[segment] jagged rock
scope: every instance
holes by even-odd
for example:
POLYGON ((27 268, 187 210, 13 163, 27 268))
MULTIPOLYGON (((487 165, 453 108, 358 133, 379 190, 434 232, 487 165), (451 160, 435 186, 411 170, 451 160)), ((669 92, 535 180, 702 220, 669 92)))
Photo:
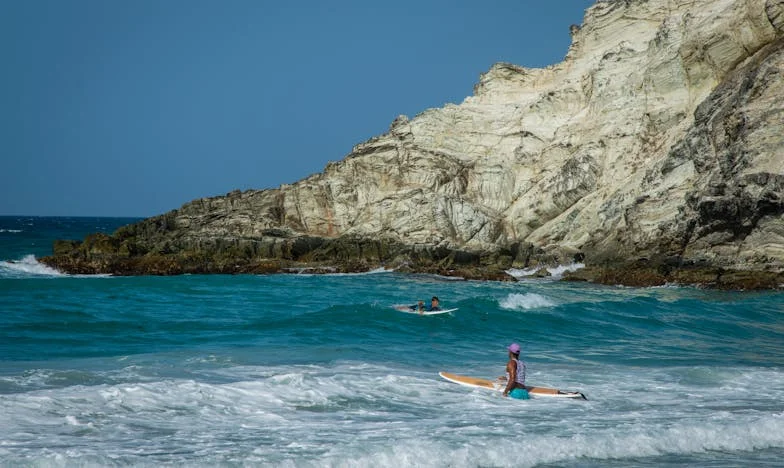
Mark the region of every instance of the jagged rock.
POLYGON ((586 281, 611 285, 618 285, 638 287, 645 286, 660 286, 668 284, 693 285, 719 289, 746 290, 779 289, 784 286, 784 272, 778 271, 725 270, 721 268, 711 267, 696 267, 692 266, 673 269, 665 268, 660 265, 636 265, 628 264, 609 267, 592 266, 575 271, 564 273, 563 280, 568 281, 586 281))
POLYGON ((496 272, 505 268, 569 262, 578 256, 590 267, 581 276, 607 282, 622 280, 641 285, 696 278, 718 285, 733 274, 704 272, 758 271, 775 276, 784 268, 784 4, 777 0, 626 0, 598 2, 587 10, 583 26, 571 28, 572 44, 563 62, 540 70, 499 62, 480 77, 472 95, 459 104, 430 109, 414 117, 397 116, 388 132, 357 145, 344 160, 328 164, 323 172, 273 190, 232 192, 223 196, 196 200, 168 213, 119 230, 111 239, 87 239, 80 245, 57 244, 52 265, 102 269, 133 264, 132 272, 145 271, 138 258, 157 258, 150 271, 213 271, 242 270, 266 259, 287 262, 335 262, 347 265, 408 264, 410 269, 449 271, 456 265, 496 272), (172 257, 179 268, 162 262, 172 257), (115 259, 105 253, 116 248, 115 259))
POLYGON ((776 30, 780 32, 784 31, 784 0, 767 0, 765 7, 766 14, 770 22, 776 30))

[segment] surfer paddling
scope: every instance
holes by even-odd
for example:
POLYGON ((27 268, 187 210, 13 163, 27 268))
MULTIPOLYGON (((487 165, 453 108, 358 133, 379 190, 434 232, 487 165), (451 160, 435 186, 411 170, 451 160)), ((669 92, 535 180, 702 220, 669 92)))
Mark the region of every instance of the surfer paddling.
POLYGON ((525 380, 526 366, 524 362, 519 359, 520 349, 520 345, 516 343, 512 343, 508 348, 508 352, 509 360, 506 366, 506 376, 499 378, 507 382, 503 395, 517 399, 529 399, 529 394, 525 386, 525 380))
POLYGON ((409 309, 413 311, 417 311, 421 314, 426 311, 428 312, 437 311, 441 310, 439 300, 437 296, 433 296, 429 306, 425 306, 424 301, 420 300, 416 305, 409 306, 409 309))

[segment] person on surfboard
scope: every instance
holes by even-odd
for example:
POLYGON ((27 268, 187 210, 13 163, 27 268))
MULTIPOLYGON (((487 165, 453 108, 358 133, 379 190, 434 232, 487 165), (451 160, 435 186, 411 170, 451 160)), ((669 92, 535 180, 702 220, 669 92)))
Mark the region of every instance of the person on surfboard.
POLYGON ((516 343, 513 343, 507 347, 509 359, 506 366, 506 376, 499 379, 507 381, 503 394, 505 396, 517 399, 529 399, 529 395, 525 385, 526 364, 518 358, 521 350, 520 345, 516 343))
POLYGON ((416 305, 409 306, 409 309, 413 311, 417 311, 421 313, 425 311, 436 311, 441 310, 438 297, 433 295, 431 302, 429 306, 424 306, 424 301, 420 300, 416 305))

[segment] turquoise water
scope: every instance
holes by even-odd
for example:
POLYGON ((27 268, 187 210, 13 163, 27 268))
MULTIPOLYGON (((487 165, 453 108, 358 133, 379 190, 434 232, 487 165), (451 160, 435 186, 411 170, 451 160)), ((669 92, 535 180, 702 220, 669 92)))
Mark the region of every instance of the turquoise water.
POLYGON ((544 281, 512 283, 468 282, 380 271, 362 275, 269 275, 150 277, 76 277, 59 274, 36 262, 34 257, 49 254, 52 238, 77 238, 100 229, 107 232, 131 220, 90 218, 0 218, 0 307, 0 466, 208 465, 213 466, 662 466, 780 466, 784 452, 784 294, 715 292, 686 288, 630 289, 544 281), (582 391, 589 401, 535 399, 515 402, 492 392, 469 389, 439 379, 438 370, 489 378, 503 374, 508 343, 521 342, 529 383, 582 391), (399 313, 390 307, 436 294, 444 306, 460 308, 452 314, 427 317, 399 313))

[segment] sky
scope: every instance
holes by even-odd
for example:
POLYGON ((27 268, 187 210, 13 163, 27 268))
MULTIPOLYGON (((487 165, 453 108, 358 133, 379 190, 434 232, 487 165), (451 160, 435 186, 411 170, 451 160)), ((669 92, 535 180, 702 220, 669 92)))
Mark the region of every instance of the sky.
POLYGON ((570 43, 569 25, 582 23, 584 12, 594 0, 490 0, 486 2, 455 0, 338 0, 328 1, 210 0, 0 0, 0 215, 147 217, 167 212, 197 198, 220 195, 235 190, 274 188, 322 171, 328 162, 344 159, 354 145, 387 131, 395 117, 402 114, 412 117, 429 108, 458 103, 471 94, 480 74, 501 61, 529 67, 542 67, 562 61, 570 43))

